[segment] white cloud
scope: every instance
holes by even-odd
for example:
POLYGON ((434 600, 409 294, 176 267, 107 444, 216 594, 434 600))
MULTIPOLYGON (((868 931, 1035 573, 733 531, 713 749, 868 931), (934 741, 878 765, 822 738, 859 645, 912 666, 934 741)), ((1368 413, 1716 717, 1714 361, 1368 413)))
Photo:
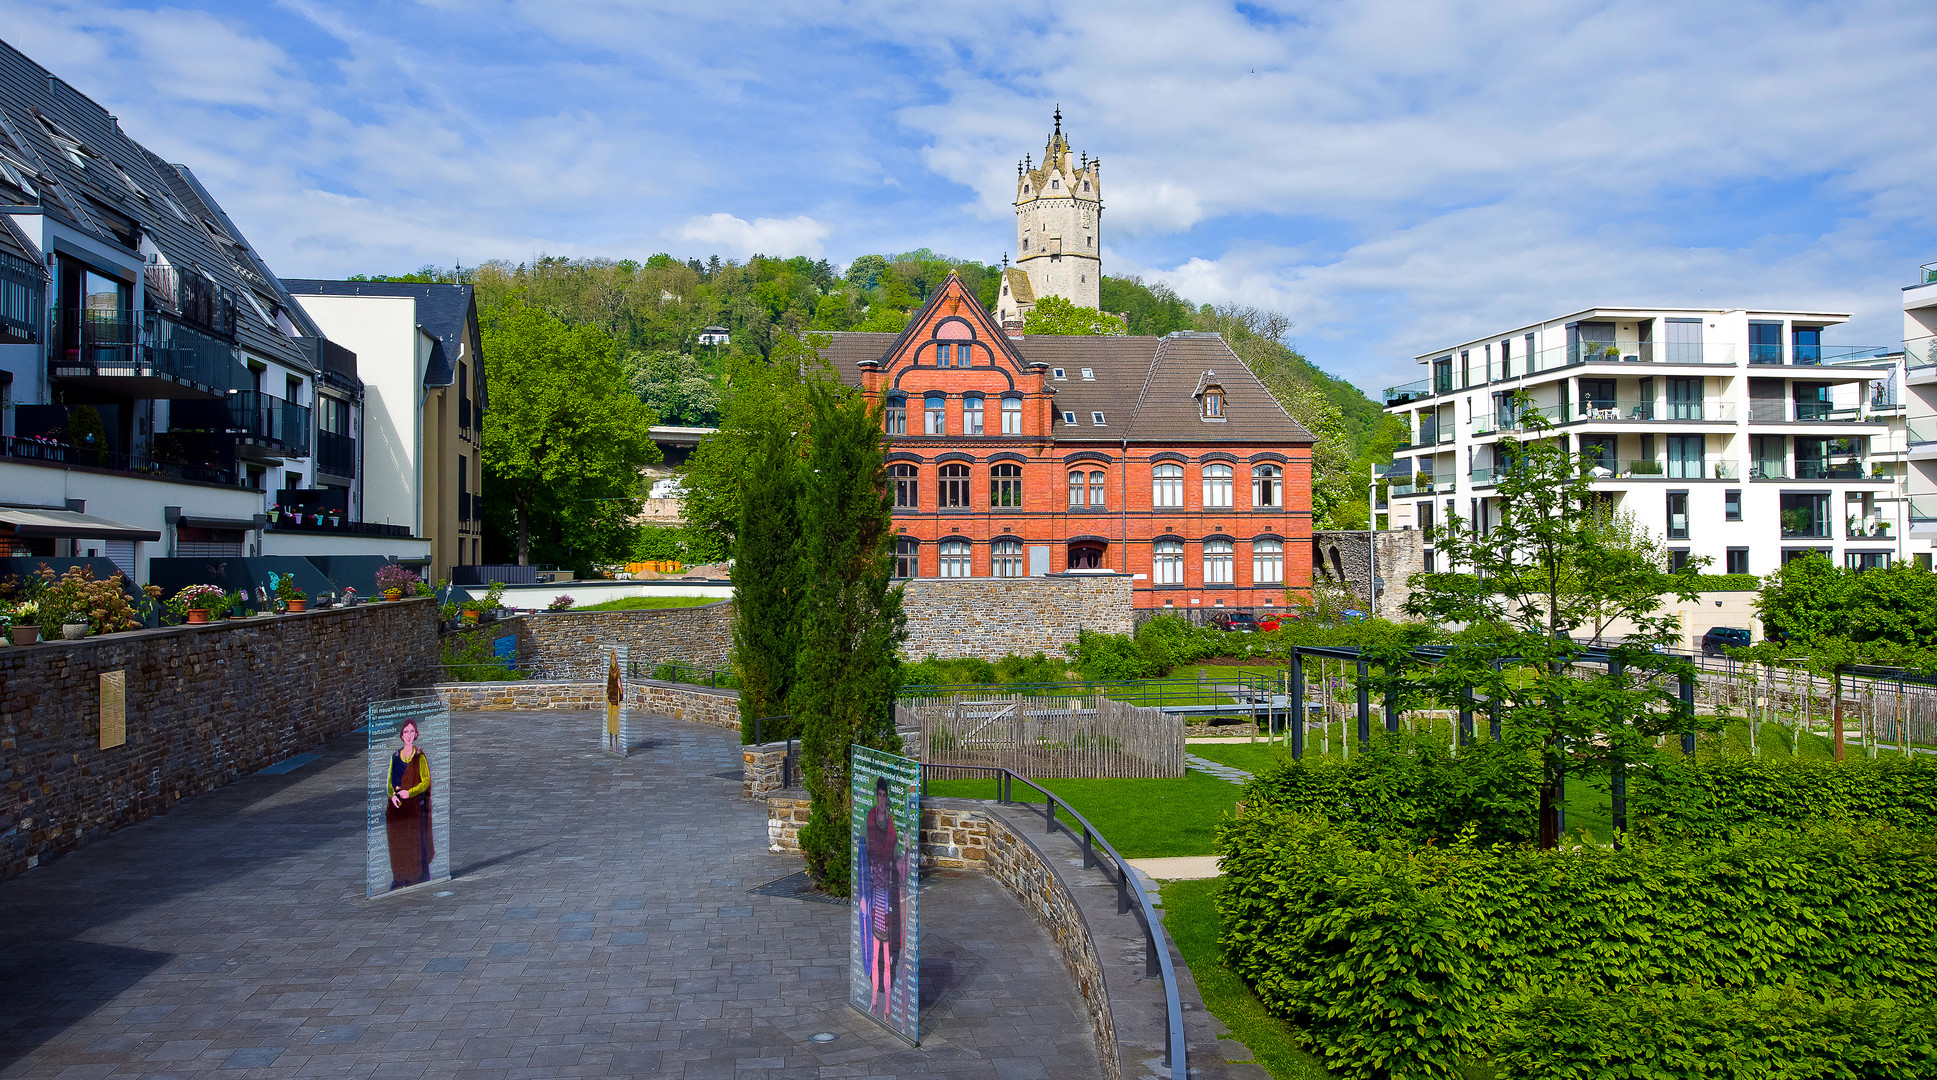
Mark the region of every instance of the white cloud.
POLYGON ((699 245, 710 250, 723 250, 741 258, 757 254, 782 257, 805 256, 818 258, 823 252, 823 241, 829 233, 828 227, 804 215, 789 219, 757 218, 752 223, 723 211, 693 218, 670 230, 668 238, 699 245))

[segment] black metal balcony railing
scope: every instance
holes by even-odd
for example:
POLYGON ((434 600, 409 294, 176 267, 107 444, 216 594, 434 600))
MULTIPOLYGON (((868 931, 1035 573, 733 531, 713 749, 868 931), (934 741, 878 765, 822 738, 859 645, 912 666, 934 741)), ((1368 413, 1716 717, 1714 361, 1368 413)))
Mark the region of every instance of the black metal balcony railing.
POLYGON ((177 402, 171 409, 171 430, 213 430, 286 451, 292 456, 306 456, 311 452, 310 409, 259 391, 235 391, 216 401, 177 402))
POLYGON ((266 525, 270 531, 281 532, 321 533, 400 538, 409 538, 411 534, 410 526, 379 523, 351 521, 310 512, 299 514, 281 512, 266 525))
POLYGON ((356 440, 350 435, 327 431, 318 431, 315 458, 319 469, 334 476, 356 477, 356 440))
POLYGON ((44 305, 44 281, 39 267, 29 261, 5 252, 0 252, 0 338, 26 342, 40 341, 40 318, 44 305))
POLYGON ((1795 462, 1797 479, 1864 479, 1866 472, 1862 462, 1855 460, 1833 461, 1829 460, 1800 458, 1795 462))
POLYGON ((211 466, 164 460, 151 455, 127 454, 70 445, 63 441, 49 437, 28 437, 0 436, 0 457, 21 461, 30 461, 53 465, 75 466, 236 487, 239 479, 233 470, 211 466))
POLYGON ((467 397, 460 397, 458 407, 458 422, 461 435, 468 437, 473 426, 471 400, 467 397))
POLYGON ((232 346, 217 338, 168 319, 126 310, 73 309, 50 313, 51 325, 57 328, 55 347, 48 358, 51 378, 91 378, 105 376, 158 377, 195 385, 213 393, 232 387, 237 369, 232 346))

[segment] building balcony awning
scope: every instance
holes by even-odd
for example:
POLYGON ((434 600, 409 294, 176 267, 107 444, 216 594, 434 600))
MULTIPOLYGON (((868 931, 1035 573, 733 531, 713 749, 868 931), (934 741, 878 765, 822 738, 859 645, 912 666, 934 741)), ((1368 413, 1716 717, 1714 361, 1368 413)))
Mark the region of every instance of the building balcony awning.
POLYGON ((158 531, 142 529, 78 511, 46 508, 17 508, 0 506, 0 526, 10 526, 14 536, 150 541, 158 541, 161 537, 158 531))

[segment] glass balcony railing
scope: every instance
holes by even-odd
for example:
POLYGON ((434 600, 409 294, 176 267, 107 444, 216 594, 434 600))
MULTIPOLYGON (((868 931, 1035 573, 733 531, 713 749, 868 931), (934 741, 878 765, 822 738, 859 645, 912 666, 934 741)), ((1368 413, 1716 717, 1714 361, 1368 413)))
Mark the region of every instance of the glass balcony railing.
POLYGON ((1735 419, 1734 403, 1722 401, 1648 401, 1588 398, 1576 402, 1571 409, 1571 419, 1602 422, 1722 421, 1731 422, 1735 419))
POLYGON ((1564 405, 1540 408, 1508 409, 1476 414, 1471 422, 1473 434, 1478 435, 1523 430, 1530 426, 1532 417, 1538 416, 1553 424, 1562 422, 1569 410, 1564 405))
POLYGON ((1937 334, 1904 339, 1903 345, 1906 368, 1913 372, 1937 367, 1937 334))
POLYGON ((234 436, 283 451, 292 456, 302 457, 311 453, 310 409, 259 391, 247 390, 233 392, 218 400, 177 402, 171 407, 170 426, 173 431, 205 431, 234 436))
POLYGON ((1795 479, 1861 480, 1865 478, 1867 471, 1864 463, 1856 459, 1830 460, 1807 458, 1795 461, 1795 479))
POLYGON ((172 479, 236 487, 239 478, 234 470, 205 462, 190 462, 183 456, 164 453, 144 454, 129 454, 72 445, 65 440, 43 435, 34 437, 0 436, 0 458, 60 466, 80 466, 165 480, 172 479))
POLYGON ((1913 496, 1906 500, 1907 510, 1906 517, 1911 526, 1926 525, 1937 525, 1937 496, 1913 496))
POLYGON ((1937 283, 1937 263, 1926 263, 1919 268, 1919 283, 1925 285, 1937 283))
POLYGON ((356 440, 351 435, 320 430, 317 434, 316 453, 316 463, 319 470, 340 477, 356 477, 356 440))
POLYGON ((1896 536, 1894 523, 1875 514, 1861 516, 1852 515, 1846 521, 1846 539, 1890 539, 1896 536))
POLYGON ((1433 396, 1431 379, 1423 379, 1411 383, 1385 388, 1384 399, 1386 407, 1393 407, 1433 396))

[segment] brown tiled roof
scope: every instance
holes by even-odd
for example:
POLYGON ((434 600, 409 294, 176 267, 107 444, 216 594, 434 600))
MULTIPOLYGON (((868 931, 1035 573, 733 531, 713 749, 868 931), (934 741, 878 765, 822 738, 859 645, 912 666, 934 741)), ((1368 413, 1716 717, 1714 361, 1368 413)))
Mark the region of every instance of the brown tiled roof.
POLYGON ((1035 298, 1033 287, 1026 272, 1019 268, 1009 268, 1004 271, 1004 281, 1009 285, 1012 298, 1019 303, 1034 304, 1035 298))
MULTIPOLYGON (((1008 345, 1025 360, 1063 369, 1065 378, 1048 380, 1059 413, 1074 413, 1077 424, 1056 423, 1054 435, 1058 442, 1151 442, 1312 443, 1314 437, 1294 420, 1216 333, 1179 332, 1162 337, 1033 335, 1007 337, 1008 345), (1208 371, 1225 390, 1225 422, 1204 422, 1195 392, 1208 371), (1094 426, 1091 413, 1104 412, 1105 425, 1094 426), (1095 378, 1083 379, 1082 369, 1090 368, 1095 378)), ((881 361, 899 340, 900 334, 847 332, 831 334, 831 344, 821 351, 845 383, 860 385, 860 361, 881 361)))

